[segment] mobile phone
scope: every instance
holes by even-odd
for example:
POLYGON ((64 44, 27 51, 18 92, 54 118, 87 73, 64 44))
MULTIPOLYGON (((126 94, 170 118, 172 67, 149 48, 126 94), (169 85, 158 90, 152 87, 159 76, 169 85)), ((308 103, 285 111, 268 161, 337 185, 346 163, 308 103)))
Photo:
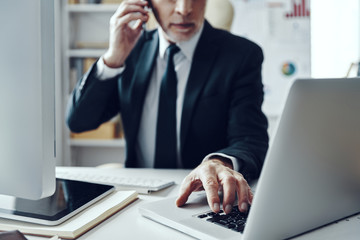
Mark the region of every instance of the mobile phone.
MULTIPOLYGON (((149 35, 147 31, 146 24, 146 22, 144 22, 143 21, 142 26, 144 32, 144 36, 147 41, 149 39, 149 35)), ((146 9, 144 10, 150 11, 151 9, 151 1, 149 0, 144 0, 148 2, 148 6, 144 8, 146 9)))

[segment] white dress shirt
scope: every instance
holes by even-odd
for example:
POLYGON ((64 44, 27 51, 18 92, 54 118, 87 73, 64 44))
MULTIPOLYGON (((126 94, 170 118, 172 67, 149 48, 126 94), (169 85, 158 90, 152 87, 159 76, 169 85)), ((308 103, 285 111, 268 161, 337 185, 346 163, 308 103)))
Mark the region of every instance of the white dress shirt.
MULTIPOLYGON (((167 62, 166 50, 170 44, 165 38, 162 28, 158 28, 159 38, 159 50, 154 69, 151 76, 150 81, 145 98, 140 123, 136 146, 136 151, 139 167, 143 167, 150 168, 154 166, 155 147, 156 139, 157 114, 161 81, 166 68, 167 62)), ((202 32, 203 27, 189 40, 185 42, 180 42, 176 44, 180 49, 180 51, 174 55, 174 60, 175 70, 177 77, 177 108, 176 112, 177 132, 177 167, 182 168, 180 150, 180 136, 181 116, 185 90, 190 70, 195 49, 202 32)), ((103 60, 101 57, 97 63, 97 69, 98 79, 105 80, 111 78, 123 72, 126 66, 118 68, 110 68, 105 65, 103 60)), ((235 158, 221 153, 212 153, 203 158, 206 160, 213 155, 217 155, 229 158, 232 162, 235 170, 238 170, 238 165, 235 158)))

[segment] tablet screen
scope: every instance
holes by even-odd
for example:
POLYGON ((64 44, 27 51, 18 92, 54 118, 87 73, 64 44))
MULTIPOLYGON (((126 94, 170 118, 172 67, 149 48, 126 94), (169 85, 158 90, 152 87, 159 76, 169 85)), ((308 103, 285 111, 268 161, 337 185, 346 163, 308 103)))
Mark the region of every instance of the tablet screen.
POLYGON ((93 183, 61 179, 56 179, 56 191, 52 196, 37 200, 31 200, 1 195, 0 217, 26 221, 49 225, 55 225, 60 223, 72 216, 86 207, 99 200, 106 195, 114 190, 114 186, 93 183))

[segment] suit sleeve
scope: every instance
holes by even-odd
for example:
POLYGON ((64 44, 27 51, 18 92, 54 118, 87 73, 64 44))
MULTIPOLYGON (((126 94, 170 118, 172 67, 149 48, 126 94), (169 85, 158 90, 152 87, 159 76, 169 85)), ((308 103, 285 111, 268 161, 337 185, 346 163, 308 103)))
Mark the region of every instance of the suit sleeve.
POLYGON ((68 104, 66 114, 66 122, 71 131, 76 132, 81 132, 96 129, 101 124, 109 120, 119 112, 119 100, 117 90, 117 82, 118 76, 105 80, 101 80, 97 78, 97 68, 95 63, 83 77, 78 82, 68 101, 68 104))
POLYGON ((260 173, 268 147, 269 138, 267 132, 268 123, 266 118, 261 109, 263 101, 263 86, 261 78, 261 68, 263 60, 263 54, 261 48, 255 45, 243 62, 243 66, 240 66, 233 83, 230 105, 228 122, 227 135, 229 146, 219 151, 219 152, 238 158, 239 170, 248 180, 258 177, 260 173))

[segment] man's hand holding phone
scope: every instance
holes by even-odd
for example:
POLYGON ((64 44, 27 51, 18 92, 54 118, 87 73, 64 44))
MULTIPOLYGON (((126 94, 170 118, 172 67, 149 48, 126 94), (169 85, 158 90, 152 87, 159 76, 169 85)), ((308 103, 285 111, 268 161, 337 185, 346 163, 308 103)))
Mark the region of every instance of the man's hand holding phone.
POLYGON ((126 59, 131 52, 136 43, 140 36, 143 28, 143 23, 148 21, 149 17, 148 10, 144 9, 149 6, 149 2, 142 0, 124 0, 120 5, 110 20, 110 31, 109 48, 103 56, 104 61, 107 66, 113 68, 117 68, 123 66, 126 59))

